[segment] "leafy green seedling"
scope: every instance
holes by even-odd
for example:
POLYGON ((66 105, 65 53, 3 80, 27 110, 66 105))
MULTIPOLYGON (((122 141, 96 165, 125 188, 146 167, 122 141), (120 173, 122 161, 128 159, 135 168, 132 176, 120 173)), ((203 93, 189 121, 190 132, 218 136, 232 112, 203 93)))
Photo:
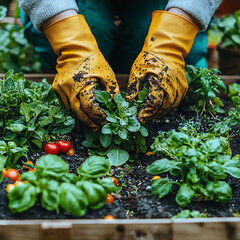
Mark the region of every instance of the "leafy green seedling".
POLYGON ((221 42, 221 47, 226 48, 224 47, 233 48, 239 48, 240 46, 240 33, 239 35, 240 29, 240 10, 237 10, 233 15, 229 15, 225 16, 218 22, 217 26, 219 29, 223 34, 221 42))
POLYGON ((193 210, 195 211, 191 211, 187 209, 185 210, 184 210, 180 212, 176 215, 171 218, 171 219, 186 218, 207 218, 207 215, 204 213, 200 213, 199 211, 193 210))
POLYGON ((62 160, 59 156, 53 155, 44 155, 37 160, 36 165, 36 171, 32 171, 26 172, 21 175, 21 180, 24 182, 14 187, 12 190, 8 192, 9 206, 10 210, 14 213, 19 213, 27 210, 35 204, 39 195, 41 195, 41 204, 46 210, 59 212, 60 207, 72 214, 76 216, 84 216, 88 207, 92 209, 97 209, 103 206, 106 202, 106 197, 107 193, 116 192, 117 188, 114 184, 111 177, 106 177, 109 173, 111 162, 107 158, 96 156, 90 156, 77 170, 79 176, 69 173, 69 167, 67 163, 62 160))
POLYGON ((10 70, 5 74, 4 79, 0 79, 0 130, 1 134, 0 139, 0 154, 2 154, 8 158, 7 163, 7 167, 13 167, 21 156, 26 157, 29 148, 35 147, 42 148, 42 145, 48 135, 51 136, 57 136, 69 133, 73 129, 75 122, 73 118, 69 116, 66 110, 59 101, 51 89, 51 85, 45 79, 38 83, 29 81, 25 79, 23 73, 16 73, 12 70, 10 70))
POLYGON ((211 132, 221 136, 229 136, 229 133, 232 129, 232 127, 238 124, 240 124, 240 93, 238 89, 239 89, 239 85, 237 85, 233 84, 229 89, 229 95, 232 96, 231 99, 234 106, 233 109, 232 107, 228 113, 228 116, 223 118, 224 119, 220 121, 215 124, 210 128, 208 132, 211 132))
POLYGON ((143 88, 143 90, 139 92, 140 99, 127 102, 120 94, 115 94, 113 100, 109 93, 105 91, 100 90, 96 90, 95 93, 96 99, 99 103, 101 108, 103 109, 107 116, 106 119, 108 122, 102 127, 101 131, 96 133, 90 132, 86 135, 86 139, 83 143, 82 142, 83 146, 97 149, 98 154, 104 154, 108 156, 114 166, 119 166, 125 163, 129 158, 129 151, 139 149, 142 153, 146 152, 145 139, 148 135, 148 131, 146 127, 140 124, 140 123, 137 119, 138 110, 145 101, 147 94, 147 88, 143 88), (101 153, 99 149, 100 145, 103 149, 101 153))
POLYGON ((215 115, 217 113, 224 113, 224 109, 220 108, 224 106, 222 102, 219 97, 216 96, 216 93, 220 93, 220 90, 226 92, 226 88, 224 84, 220 78, 215 74, 220 72, 216 69, 212 69, 210 70, 198 67, 190 66, 192 65, 187 65, 186 68, 186 75, 189 85, 189 94, 190 98, 192 93, 195 99, 196 97, 198 101, 196 111, 201 113, 201 115, 206 112, 208 112, 212 115, 215 115))
POLYGON ((175 199, 179 206, 185 207, 194 199, 214 200, 218 202, 225 202, 231 199, 232 195, 232 190, 229 184, 224 180, 228 174, 236 178, 240 178, 240 155, 235 155, 232 159, 231 156, 232 153, 229 144, 229 140, 224 137, 216 137, 214 133, 199 133, 185 126, 176 131, 163 132, 158 135, 151 147, 153 152, 157 153, 163 157, 147 167, 147 172, 151 174, 156 175, 167 172, 171 175, 180 179, 180 181, 174 181, 167 177, 154 180, 152 183, 152 193, 162 198, 172 191, 172 185, 175 184, 180 185, 175 199))

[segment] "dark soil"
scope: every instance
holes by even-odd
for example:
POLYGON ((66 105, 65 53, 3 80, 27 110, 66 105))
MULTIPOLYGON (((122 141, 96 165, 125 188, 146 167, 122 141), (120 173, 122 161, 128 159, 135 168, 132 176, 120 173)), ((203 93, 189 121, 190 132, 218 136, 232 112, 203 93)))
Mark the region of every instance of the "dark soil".
MULTIPOLYGON (((99 210, 88 210, 87 214, 81 218, 92 219, 102 218, 106 215, 110 214, 120 219, 147 218, 169 218, 184 210, 175 203, 175 196, 177 191, 177 187, 173 189, 172 193, 161 199, 151 194, 151 180, 152 176, 145 171, 146 166, 150 165, 154 161, 158 159, 155 155, 146 156, 145 154, 141 154, 138 162, 130 162, 122 167, 112 167, 112 175, 118 179, 120 190, 115 196, 115 200, 113 205, 107 204, 99 210)), ((197 210, 206 214, 210 217, 227 217, 234 216, 234 213, 240 212, 240 206, 239 202, 240 196, 240 180, 229 176, 226 180, 232 188, 232 199, 226 203, 218 203, 211 201, 194 201, 186 208, 190 210, 197 210)), ((12 214, 8 208, 8 200, 5 191, 5 186, 12 182, 6 177, 0 185, 0 219, 69 219, 78 218, 62 210, 58 214, 55 212, 50 212, 41 207, 40 201, 32 208, 20 214, 12 214)), ((150 147, 159 131, 166 131, 177 128, 182 120, 182 115, 187 119, 196 118, 196 113, 188 106, 183 102, 180 107, 167 116, 152 122, 149 126, 149 136, 146 142, 149 151, 150 147)), ((75 156, 71 157, 67 155, 60 155, 70 166, 70 172, 75 173, 78 167, 87 157, 87 150, 80 145, 84 138, 85 127, 78 123, 71 133, 72 141, 73 146, 76 152, 75 156)), ((231 146, 233 155, 240 154, 240 134, 239 136, 240 125, 234 129, 231 140, 231 146)), ((44 153, 42 152, 29 153, 29 160, 35 161, 44 153)), ((231 105, 227 100, 223 100, 227 111, 231 105)), ((171 179, 172 175, 164 174, 171 179)))

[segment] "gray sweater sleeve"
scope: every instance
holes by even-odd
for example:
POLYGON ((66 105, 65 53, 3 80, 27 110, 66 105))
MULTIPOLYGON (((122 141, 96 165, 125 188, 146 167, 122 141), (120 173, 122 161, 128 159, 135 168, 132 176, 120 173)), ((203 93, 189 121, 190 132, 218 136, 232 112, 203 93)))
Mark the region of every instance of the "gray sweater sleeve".
POLYGON ((212 16, 222 1, 223 0, 169 0, 169 1, 166 7, 166 11, 173 7, 179 8, 180 9, 188 13, 195 19, 196 23, 200 29, 201 30, 202 30, 206 29, 210 21, 212 16))
POLYGON ((19 4, 19 6, 23 11, 24 13, 30 17, 33 24, 35 28, 39 31, 41 31, 41 26, 43 22, 57 14, 66 10, 73 9, 77 11, 78 11, 78 8, 75 0, 18 0, 19 4))

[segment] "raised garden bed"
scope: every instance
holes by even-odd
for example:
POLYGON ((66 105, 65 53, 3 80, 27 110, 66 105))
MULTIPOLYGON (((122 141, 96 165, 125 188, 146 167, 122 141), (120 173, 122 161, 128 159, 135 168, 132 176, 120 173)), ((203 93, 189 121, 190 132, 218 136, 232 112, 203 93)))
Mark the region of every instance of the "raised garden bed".
MULTIPOLYGON (((108 204, 97 210, 88 210, 87 214, 80 219, 62 210, 59 214, 47 211, 41 207, 40 202, 25 212, 18 214, 12 214, 7 206, 8 202, 5 190, 6 185, 12 182, 6 177, 0 186, 0 226, 0 240, 25 239, 42 239, 46 240, 51 239, 79 239, 79 235, 83 239, 162 239, 166 240, 189 239, 204 240, 202 239, 221 240, 231 240, 240 239, 240 220, 233 216, 240 211, 239 199, 240 197, 239 180, 229 176, 227 181, 232 188, 233 196, 231 200, 225 203, 219 203, 211 201, 193 201, 188 205, 187 209, 194 210, 207 214, 209 218, 197 219, 169 219, 173 216, 185 209, 178 206, 174 199, 176 194, 176 189, 173 188, 173 192, 160 200, 156 195, 152 195, 151 191, 152 175, 146 172, 146 167, 159 158, 155 155, 149 155, 141 154, 138 162, 130 162, 123 166, 117 167, 112 167, 112 175, 117 177, 119 182, 120 190, 115 196, 115 200, 113 205, 108 204), (113 221, 100 220, 109 213, 118 219, 113 221)), ((190 119, 195 116, 195 112, 189 110, 185 105, 181 104, 179 108, 167 116, 152 122, 149 126, 149 135, 146 140, 146 145, 149 151, 154 138, 157 136, 159 131, 168 131, 172 129, 177 129, 181 121, 183 114, 186 119, 190 119)), ((59 156, 70 165, 70 172, 75 173, 77 168, 87 157, 87 149, 82 146, 81 142, 85 139, 84 135, 86 128, 78 122, 70 135, 72 139, 72 144, 76 152, 75 156, 71 157, 63 154, 59 156)), ((240 137, 238 132, 232 139, 230 143, 232 148, 233 156, 240 153, 239 142, 240 144, 240 137)), ((26 75, 25 78, 37 81, 45 77, 51 82, 54 75, 26 75)), ((229 81, 236 82, 240 81, 240 76, 222 76, 223 81, 228 85, 229 81)), ((29 160, 36 161, 41 155, 45 154, 42 150, 29 154, 29 160)), ((121 88, 125 90, 127 76, 119 75, 117 79, 122 79, 122 84, 121 88)), ((226 98, 224 104, 227 110, 231 105, 230 100, 226 98)), ((234 129, 235 132, 240 130, 239 126, 234 129)))

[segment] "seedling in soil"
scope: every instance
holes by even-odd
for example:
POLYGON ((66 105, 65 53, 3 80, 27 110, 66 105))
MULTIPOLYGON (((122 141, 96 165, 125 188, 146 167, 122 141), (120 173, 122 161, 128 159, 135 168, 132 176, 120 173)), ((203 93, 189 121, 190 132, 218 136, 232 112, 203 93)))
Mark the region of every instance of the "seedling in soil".
MULTIPOLYGON (((17 72, 33 73, 34 72, 42 72, 42 65, 36 53, 35 53, 33 45, 28 42, 24 35, 24 26, 18 26, 18 24, 12 23, 5 23, 0 21, 0 34, 1 38, 0 57, 0 73, 7 71, 12 68, 17 72)), ((3 6, 0 6, 0 20, 6 17, 7 13, 7 8, 3 6)))
POLYGON ((171 219, 184 218, 207 218, 207 215, 204 213, 200 213, 199 211, 193 210, 195 211, 191 211, 187 209, 185 210, 184 210, 179 213, 171 218, 171 219))
POLYGON ((9 207, 13 213, 19 213, 25 211, 34 205, 37 201, 38 196, 41 195, 41 205, 50 212, 55 210, 58 214, 60 207, 72 214, 76 216, 84 216, 88 207, 92 209, 97 209, 103 206, 106 202, 106 197, 108 193, 116 192, 117 188, 114 184, 111 177, 106 177, 109 173, 111 165, 110 161, 106 158, 97 156, 90 156, 77 170, 79 177, 69 172, 69 166, 59 156, 53 155, 45 155, 36 160, 36 171, 25 172, 20 177, 22 181, 28 181, 15 186, 15 187, 8 191, 9 207))
POLYGON ((239 34, 240 28, 240 10, 238 10, 232 15, 227 15, 221 19, 217 25, 218 28, 223 34, 221 42, 221 47, 224 48, 226 47, 231 48, 239 48, 240 46, 240 38, 239 34))
POLYGON ((37 82, 27 81, 22 73, 16 73, 12 70, 10 70, 5 74, 4 79, 0 79, 0 132, 2 133, 0 137, 0 155, 3 155, 7 157, 6 167, 15 167, 18 160, 21 157, 27 158, 28 149, 38 148, 42 148, 44 143, 48 137, 57 136, 69 133, 73 129, 75 122, 73 118, 69 116, 65 108, 61 104, 51 89, 51 85, 45 79, 38 83, 37 82))
POLYGON ((172 191, 172 185, 176 184, 180 186, 175 199, 179 206, 186 207, 193 199, 208 200, 214 200, 218 202, 225 202, 231 199, 232 195, 232 190, 229 184, 224 181, 227 173, 236 178, 240 178, 240 155, 235 155, 232 159, 231 156, 232 153, 229 144, 229 140, 224 137, 217 137, 212 133, 198 133, 197 131, 189 130, 188 127, 180 127, 178 132, 174 130, 167 132, 162 132, 155 140, 151 147, 153 152, 157 153, 163 157, 147 167, 147 172, 151 174, 159 174, 169 172, 173 177, 180 178, 180 182, 170 180, 169 177, 157 179, 152 182, 152 193, 162 198, 172 191))
POLYGON ((220 72, 216 69, 212 69, 210 70, 198 67, 190 66, 192 65, 186 65, 186 76, 189 84, 189 88, 188 97, 192 98, 191 97, 191 93, 198 101, 196 111, 202 115, 207 112, 213 116, 217 113, 224 113, 224 109, 220 108, 224 106, 220 98, 216 96, 216 92, 218 94, 222 91, 226 92, 226 88, 224 84, 220 78, 216 74, 220 72))
POLYGON ((117 94, 114 95, 113 100, 109 93, 105 91, 100 90, 96 90, 95 93, 96 99, 99 103, 100 107, 103 109, 107 116, 106 119, 108 123, 104 125, 100 131, 95 133, 90 131, 86 136, 86 140, 82 143, 84 147, 93 148, 95 153, 108 156, 114 166, 119 166, 125 164, 129 158, 129 152, 134 151, 140 151, 144 154, 146 152, 145 139, 148 135, 148 131, 146 127, 140 124, 140 123, 137 119, 137 114, 139 109, 144 102, 147 95, 147 92, 144 87, 143 89, 139 94, 141 99, 128 102, 121 95, 117 94))
POLYGON ((223 118, 223 120, 218 122, 208 130, 211 132, 221 136, 229 136, 229 133, 232 129, 232 127, 238 124, 240 124, 240 92, 235 91, 231 91, 230 93, 232 97, 231 99, 232 99, 233 104, 235 107, 231 109, 230 110, 227 117, 223 118))

